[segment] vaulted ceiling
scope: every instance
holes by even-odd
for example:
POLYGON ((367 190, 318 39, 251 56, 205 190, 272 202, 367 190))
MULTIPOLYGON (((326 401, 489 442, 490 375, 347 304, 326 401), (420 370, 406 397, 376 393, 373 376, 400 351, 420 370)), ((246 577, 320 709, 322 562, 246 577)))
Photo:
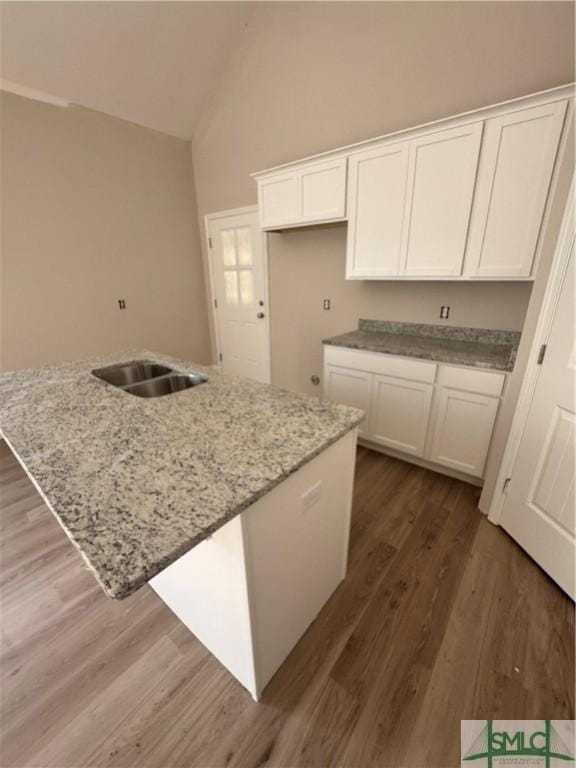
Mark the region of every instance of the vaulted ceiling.
POLYGON ((185 139, 192 137, 200 116, 217 88, 232 49, 238 45, 253 4, 240 2, 2 2, 0 6, 1 78, 6 80, 185 139))

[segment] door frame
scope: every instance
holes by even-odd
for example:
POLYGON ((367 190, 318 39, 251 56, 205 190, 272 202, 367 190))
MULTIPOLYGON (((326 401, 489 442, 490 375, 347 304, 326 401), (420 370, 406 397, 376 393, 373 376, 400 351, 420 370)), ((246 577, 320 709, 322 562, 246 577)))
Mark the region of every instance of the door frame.
POLYGON ((575 205, 575 179, 573 175, 547 283, 516 407, 488 513, 488 519, 496 525, 500 525, 506 496, 506 487, 513 471, 541 369, 538 359, 542 345, 547 344, 567 269, 570 255, 576 235, 575 205))
MULTIPOLYGON (((258 205, 248 206, 211 213, 204 216, 204 230, 208 269, 208 285, 210 293, 210 305, 213 324, 218 369, 222 372, 222 355, 219 320, 216 305, 216 297, 214 273, 212 258, 213 252, 211 234, 211 223, 219 219, 248 214, 260 214, 258 205)), ((264 287, 266 347, 267 357, 266 366, 268 384, 271 384, 271 347, 270 324, 269 279, 267 233, 260 230, 263 264, 264 287)))

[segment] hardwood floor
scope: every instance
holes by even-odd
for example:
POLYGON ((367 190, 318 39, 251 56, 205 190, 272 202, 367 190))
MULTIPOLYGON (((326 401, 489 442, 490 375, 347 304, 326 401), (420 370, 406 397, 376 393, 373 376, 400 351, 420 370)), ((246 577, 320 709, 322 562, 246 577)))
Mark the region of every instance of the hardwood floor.
POLYGON ((127 601, 114 602, 105 596, 3 442, 0 449, 2 493, 1 583, 2 655, 1 663, 2 767, 81 768, 108 766, 142 768, 364 767, 444 768, 459 765, 460 719, 507 718, 574 718, 574 612, 572 603, 502 531, 494 527, 476 510, 478 490, 462 482, 359 448, 348 576, 265 691, 258 705, 145 586, 127 601))

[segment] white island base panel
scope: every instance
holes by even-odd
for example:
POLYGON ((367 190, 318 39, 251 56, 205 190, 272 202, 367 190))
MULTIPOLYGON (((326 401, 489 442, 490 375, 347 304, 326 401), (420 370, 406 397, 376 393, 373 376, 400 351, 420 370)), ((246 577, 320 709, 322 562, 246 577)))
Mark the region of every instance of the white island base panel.
POLYGON ((357 431, 353 429, 247 509, 152 579, 149 584, 186 626, 240 682, 258 701, 264 688, 346 575, 357 431))

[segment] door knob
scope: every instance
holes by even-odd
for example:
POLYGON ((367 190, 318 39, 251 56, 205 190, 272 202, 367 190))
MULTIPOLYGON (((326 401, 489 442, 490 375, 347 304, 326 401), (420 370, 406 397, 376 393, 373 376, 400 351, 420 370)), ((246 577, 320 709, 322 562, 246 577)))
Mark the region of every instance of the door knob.
POLYGON ((258 314, 257 312, 257 318, 262 319, 266 316, 264 314, 263 312, 259 312, 258 314))

